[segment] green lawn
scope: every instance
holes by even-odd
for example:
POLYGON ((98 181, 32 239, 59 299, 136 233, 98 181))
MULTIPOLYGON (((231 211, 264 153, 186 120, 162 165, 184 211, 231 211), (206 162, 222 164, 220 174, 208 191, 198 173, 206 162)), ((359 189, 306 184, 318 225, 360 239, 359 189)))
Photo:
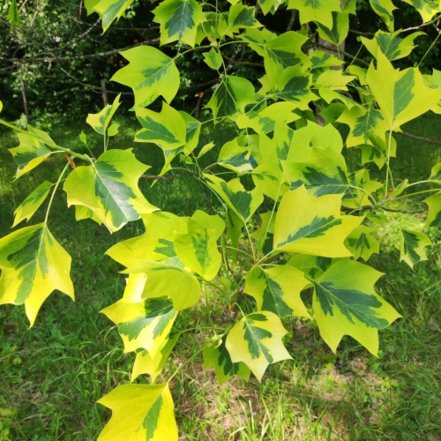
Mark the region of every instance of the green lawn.
MULTIPOLYGON (((181 330, 198 327, 202 330, 183 333, 164 375, 168 375, 181 368, 172 385, 181 440, 214 441, 241 440, 299 440, 304 441, 345 440, 437 441, 441 439, 441 291, 440 250, 435 247, 429 261, 418 264, 413 271, 398 260, 396 251, 371 259, 372 266, 388 274, 379 283, 380 294, 399 310, 403 318, 381 333, 381 358, 375 358, 353 341, 346 337, 336 357, 322 341, 313 325, 294 318, 284 323, 291 333, 285 341, 293 359, 270 367, 261 384, 253 379, 246 383, 237 379, 220 387, 211 371, 203 370, 200 348, 211 333, 206 327, 229 320, 228 309, 222 298, 210 289, 205 292, 204 299, 197 308, 182 313, 175 326, 181 330)), ((89 221, 75 223, 72 209, 65 210, 63 198, 59 198, 50 219, 51 229, 73 257, 73 275, 77 296, 76 303, 58 294, 51 296, 42 309, 34 327, 29 330, 22 308, 0 307, 0 441, 93 441, 109 416, 109 412, 94 402, 118 384, 128 382, 133 355, 125 355, 116 330, 99 311, 119 298, 124 282, 117 265, 102 253, 122 238, 141 233, 141 226, 135 222, 120 233, 110 236, 104 229, 89 221)), ((6 234, 11 224, 14 207, 25 197, 30 188, 44 178, 50 179, 56 164, 52 163, 12 185, 13 163, 5 149, 14 144, 12 136, 2 131, 0 137, 0 235, 6 234)), ((190 178, 164 180, 148 191, 150 201, 164 208, 187 214, 211 202, 209 196, 194 197, 198 184, 190 178)), ((422 179, 439 153, 439 149, 401 137, 399 152, 403 154, 404 164, 395 170, 396 175, 410 174, 413 180, 422 179)), ((425 136, 438 137, 439 121, 430 116, 405 129, 425 136)), ((78 132, 71 128, 57 134, 60 143, 78 132)), ((121 147, 131 146, 129 126, 128 136, 121 147)), ((431 232, 434 239, 439 241, 439 232, 431 232)))

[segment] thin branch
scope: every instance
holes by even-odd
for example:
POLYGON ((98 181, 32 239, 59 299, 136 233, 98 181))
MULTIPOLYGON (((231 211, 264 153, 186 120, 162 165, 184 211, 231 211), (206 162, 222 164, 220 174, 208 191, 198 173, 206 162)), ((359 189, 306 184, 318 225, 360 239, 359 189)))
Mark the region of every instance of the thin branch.
POLYGON ((425 137, 417 135, 412 134, 407 132, 402 132, 404 131, 400 132, 395 132, 395 133, 406 137, 411 139, 439 146, 441 146, 441 141, 425 137))
POLYGON ((327 51, 330 51, 335 53, 339 55, 343 54, 347 57, 354 60, 357 60, 359 63, 368 67, 369 65, 369 63, 364 60, 360 59, 356 59, 356 57, 352 54, 348 52, 340 50, 335 49, 331 47, 328 47, 324 45, 317 43, 316 46, 327 51))
POLYGON ((181 173, 183 174, 163 175, 143 175, 142 174, 141 179, 150 180, 156 180, 160 179, 167 180, 178 179, 186 177, 190 177, 194 178, 196 174, 188 173, 181 173))

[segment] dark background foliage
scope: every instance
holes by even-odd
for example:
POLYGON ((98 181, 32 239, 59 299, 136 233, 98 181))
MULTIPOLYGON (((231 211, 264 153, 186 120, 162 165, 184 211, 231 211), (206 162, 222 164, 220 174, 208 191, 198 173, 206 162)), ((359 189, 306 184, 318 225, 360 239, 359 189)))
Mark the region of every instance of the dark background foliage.
MULTIPOLYGON (((132 104, 129 92, 115 83, 109 81, 113 73, 125 63, 117 50, 144 43, 157 46, 157 26, 151 22, 155 2, 137 0, 126 14, 103 35, 97 15, 88 16, 82 0, 64 0, 53 2, 46 0, 30 0, 18 2, 20 22, 15 28, 11 28, 8 18, 9 1, 0 6, 0 92, 7 118, 18 119, 22 113, 27 113, 31 120, 53 115, 83 118, 86 113, 103 105, 103 87, 105 87, 108 99, 112 100, 116 93, 122 92, 127 94, 127 106, 132 104)), ((204 102, 204 97, 217 80, 217 74, 205 65, 199 53, 180 58, 180 70, 185 73, 179 98, 189 110, 198 109, 204 102)), ((346 53, 357 54, 357 58, 370 58, 358 40, 359 35, 371 36, 378 29, 385 29, 384 25, 369 7, 367 0, 358 0, 359 14, 351 17, 351 30, 345 45, 346 53)), ((254 54, 231 47, 231 53, 225 53, 229 62, 228 69, 233 72, 257 79, 262 71, 260 66, 261 60, 254 54)), ((298 17, 291 11, 281 9, 274 15, 264 16, 258 12, 258 19, 275 33, 284 32, 289 27, 295 30, 301 29, 298 17)), ((416 39, 418 46, 406 63, 414 64, 420 61, 429 46, 436 39, 437 31, 433 24, 422 28, 427 34, 416 39)), ((400 2, 400 8, 395 11, 396 28, 408 28, 413 23, 421 21, 418 15, 409 5, 400 2)), ((432 68, 441 69, 441 48, 439 40, 424 59, 421 69, 429 72, 432 68)), ((312 26, 309 32, 315 32, 312 26)))

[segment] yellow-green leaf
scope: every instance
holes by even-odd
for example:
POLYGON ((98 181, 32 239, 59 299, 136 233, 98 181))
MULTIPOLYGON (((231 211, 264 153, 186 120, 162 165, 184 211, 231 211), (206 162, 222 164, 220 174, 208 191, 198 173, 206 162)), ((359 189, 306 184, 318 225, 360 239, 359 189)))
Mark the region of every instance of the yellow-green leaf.
POLYGON ((101 155, 96 162, 88 166, 81 166, 74 169, 65 181, 64 188, 67 194, 68 205, 79 205, 84 206, 93 212, 94 216, 108 228, 111 233, 121 229, 127 222, 138 220, 141 214, 151 213, 156 210, 144 197, 138 187, 138 182, 141 176, 149 167, 138 161, 131 150, 109 150, 101 155))
POLYGON ((158 211, 153 213, 142 216, 146 232, 141 235, 118 243, 111 247, 106 253, 109 256, 126 267, 133 267, 143 260, 152 261, 158 261, 176 258, 176 252, 174 246, 174 236, 180 234, 185 234, 187 230, 188 217, 180 217, 172 213, 162 211, 158 211))
POLYGON ((371 63, 366 77, 370 88, 384 116, 390 130, 396 130, 403 124, 425 113, 430 110, 438 103, 441 98, 441 87, 433 88, 426 86, 424 79, 420 72, 417 68, 409 68, 402 71, 394 69, 391 63, 381 51, 377 55, 377 69, 371 63))
POLYGON ((227 182, 213 175, 204 174, 208 184, 221 198, 231 210, 245 222, 248 221, 263 201, 263 195, 259 187, 256 186, 253 190, 245 190, 239 179, 237 178, 227 182))
POLYGON ((333 28, 333 20, 332 11, 341 11, 341 0, 288 0, 288 9, 295 9, 299 10, 300 20, 301 24, 304 24, 313 21, 320 23, 329 28, 333 28))
POLYGON ((228 14, 228 28, 226 32, 228 36, 233 36, 233 34, 244 28, 255 27, 257 24, 255 17, 256 8, 251 6, 245 6, 240 2, 235 4, 229 9, 228 14))
POLYGON ((207 280, 212 280, 217 274, 221 265, 222 257, 217 246, 217 241, 222 234, 225 228, 225 223, 218 215, 209 215, 202 211, 196 211, 192 217, 188 219, 188 226, 186 232, 177 234, 174 239, 174 245, 177 255, 183 263, 193 271, 199 274, 207 280))
POLYGON ((103 32, 105 32, 109 27, 115 19, 119 19, 129 7, 130 7, 134 0, 85 0, 85 4, 87 11, 89 15, 95 12, 98 13, 102 21, 103 32))
POLYGON ((433 195, 425 199, 424 201, 428 206, 428 212, 426 222, 426 227, 433 227, 437 228, 441 231, 441 192, 433 195))
POLYGON ((47 197, 53 184, 49 181, 45 181, 38 185, 25 199, 16 209, 14 212, 14 222, 12 226, 13 228, 18 224, 24 220, 29 221, 42 204, 43 204, 47 197))
POLYGON ((398 8, 393 4, 392 0, 369 0, 370 5, 373 10, 383 21, 387 26, 390 31, 392 31, 394 27, 394 20, 393 11, 398 8))
POLYGON ((350 109, 346 109, 339 117, 336 121, 346 124, 351 128, 346 140, 346 146, 351 147, 358 146, 364 144, 376 145, 376 139, 385 139, 387 131, 389 127, 383 116, 382 112, 375 108, 372 105, 367 108, 360 106, 354 106, 350 109))
POLYGON ((139 142, 151 142, 156 144, 164 150, 173 150, 184 146, 186 142, 186 125, 183 116, 176 110, 171 107, 167 103, 163 102, 161 112, 155 112, 148 109, 140 108, 136 108, 136 115, 143 128, 136 133, 134 141, 139 142))
POLYGON ((436 14, 441 12, 441 0, 402 0, 405 2, 414 7, 422 17, 424 23, 430 21, 436 14))
POLYGON ((178 432, 174 414, 174 406, 168 383, 155 385, 135 384, 120 385, 97 402, 112 410, 112 417, 98 437, 98 441, 178 441, 178 432))
POLYGON ((236 375, 246 380, 249 380, 250 371, 244 363, 233 363, 225 345, 226 339, 223 337, 210 342, 204 349, 203 353, 204 361, 204 368, 207 369, 211 368, 215 369, 216 377, 220 384, 224 383, 232 377, 236 375))
POLYGON ((349 190, 349 184, 347 176, 346 164, 344 158, 341 154, 330 148, 323 149, 314 147, 309 149, 310 153, 308 160, 297 162, 288 162, 284 165, 285 173, 289 178, 291 185, 291 190, 303 184, 308 189, 313 190, 314 195, 319 196, 330 194, 342 194, 349 190))
POLYGON ((267 311, 260 311, 260 312, 249 314, 237 322, 229 332, 226 341, 226 347, 233 363, 243 362, 253 373, 260 382, 263 375, 269 364, 292 358, 283 344, 282 338, 288 333, 281 323, 280 318, 274 313, 267 311))
POLYGON ((400 38, 401 31, 397 31, 393 33, 389 33, 379 30, 371 40, 365 37, 360 37, 360 40, 370 53, 376 58, 379 51, 380 51, 391 61, 407 57, 415 47, 414 40, 425 33, 421 32, 415 32, 408 35, 404 38, 400 38))
POLYGON ((134 294, 132 293, 130 301, 135 302, 137 297, 139 302, 143 299, 161 298, 165 296, 170 297, 173 301, 173 308, 177 311, 190 307, 197 303, 201 294, 201 287, 196 277, 188 271, 178 266, 179 262, 151 262, 142 260, 126 270, 127 273, 141 273, 136 276, 137 287, 134 294))
POLYGON ((74 290, 70 276, 71 258, 65 250, 55 239, 45 224, 39 224, 17 230, 0 239, 0 267, 2 271, 0 282, 0 304, 6 304, 25 305, 25 310, 31 326, 33 325, 41 305, 54 290, 59 290, 74 300, 74 290))
POLYGON ((361 225, 351 233, 346 240, 346 245, 356 259, 361 258, 366 261, 374 254, 378 254, 380 250, 379 243, 374 234, 372 228, 364 225, 361 225))
POLYGON ((395 309, 375 292, 374 285, 382 274, 368 266, 351 260, 341 260, 333 264, 322 274, 314 280, 314 292, 312 305, 315 319, 318 325, 321 336, 334 353, 344 335, 348 335, 352 337, 364 346, 374 355, 378 355, 378 330, 385 328, 400 316, 395 309))
POLYGON ((130 352, 141 348, 154 353, 159 348, 163 346, 169 334, 177 315, 173 307, 173 303, 165 297, 159 298, 146 299, 140 302, 131 302, 124 298, 101 311, 104 314, 117 325, 119 333, 124 344, 125 352, 130 352))
POLYGON ((119 53, 130 63, 116 72, 111 79, 111 80, 132 88, 135 98, 135 107, 146 107, 161 96, 169 103, 175 96, 179 88, 180 80, 179 72, 175 64, 173 59, 169 57, 159 50, 150 46, 139 46, 119 53))
POLYGON ((244 112, 247 105, 253 103, 255 100, 255 91, 251 82, 245 78, 229 75, 223 77, 221 82, 213 94, 207 105, 212 111, 214 119, 224 117, 229 117, 233 116, 239 112, 244 112))
POLYGON ((204 58, 204 62, 208 65, 207 66, 214 70, 219 70, 223 63, 222 55, 221 55, 219 50, 213 47, 209 51, 202 54, 204 58))
POLYGON ((347 37, 349 30, 349 12, 332 12, 333 22, 332 27, 328 27, 322 24, 317 23, 318 31, 320 38, 333 44, 337 46, 344 42, 347 37))
POLYGON ((185 43, 194 48, 198 28, 205 20, 205 16, 199 3, 194 0, 164 0, 153 11, 154 17, 153 21, 160 25, 160 44, 163 45, 175 41, 185 43))
POLYGON ((416 231, 412 231, 405 229, 401 229, 400 248, 400 261, 404 260, 411 268, 417 263, 423 260, 427 260, 427 256, 425 248, 430 245, 431 245, 431 241, 427 235, 421 232, 416 231))
POLYGON ((17 131, 16 134, 20 144, 16 147, 9 149, 18 167, 16 174, 16 178, 18 178, 29 172, 38 166, 48 158, 52 154, 56 152, 49 147, 56 147, 55 143, 46 132, 32 127, 28 126, 27 131, 17 131))
POLYGON ((363 217, 341 215, 340 212, 342 195, 326 195, 318 197, 311 191, 302 186, 294 190, 286 192, 282 198, 275 218, 274 237, 274 249, 284 251, 328 257, 346 257, 351 255, 350 251, 345 247, 344 242, 346 238, 362 221, 363 217))
POLYGON ((164 342, 163 346, 155 346, 155 350, 149 351, 144 350, 137 352, 131 375, 131 381, 133 381, 141 375, 145 374, 149 375, 151 383, 155 383, 157 378, 161 373, 170 354, 178 340, 180 334, 177 334, 164 342))
POLYGON ((258 310, 272 311, 280 317, 293 315, 310 318, 308 311, 301 298, 300 293, 310 282, 304 277, 303 273, 292 266, 286 265, 276 265, 268 268, 255 267, 246 277, 246 283, 243 291, 255 298, 258 310))
MULTIPOLYGON (((120 98, 121 94, 119 93, 111 105, 107 105, 99 112, 95 114, 88 114, 86 121, 98 134, 104 135, 115 136, 118 132, 109 128, 110 124, 113 117, 120 105, 120 98)), ((114 124, 113 127, 117 127, 114 124)))

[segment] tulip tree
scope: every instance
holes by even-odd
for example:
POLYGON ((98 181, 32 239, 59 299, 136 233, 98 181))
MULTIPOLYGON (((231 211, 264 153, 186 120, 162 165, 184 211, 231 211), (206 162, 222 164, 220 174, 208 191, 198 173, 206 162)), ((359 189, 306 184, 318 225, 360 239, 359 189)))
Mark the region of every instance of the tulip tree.
MULTIPOLYGON (((162 150, 165 162, 157 180, 184 165, 217 201, 208 210, 203 206, 188 217, 165 211, 149 202, 139 187, 140 178, 149 175, 150 164, 139 161, 133 149, 114 148, 120 129, 113 119, 120 106, 120 97, 86 120, 90 128, 103 137, 103 149, 97 156, 59 145, 48 133, 30 126, 24 129, 4 120, 0 121, 17 134, 18 145, 9 149, 17 165, 16 178, 21 178, 57 155, 65 162, 56 182, 42 181, 16 209, 13 230, 0 240, 0 304, 24 305, 31 327, 42 305, 55 289, 74 299, 74 287, 70 278, 71 257, 50 231, 52 201, 58 197, 74 208, 77 220, 90 219, 114 234, 132 221, 142 221, 146 232, 113 245, 106 254, 122 265, 127 285, 119 300, 102 311, 116 325, 126 352, 136 354, 131 383, 120 385, 98 401, 114 413, 98 438, 102 441, 145 440, 149 441, 178 440, 171 387, 174 375, 167 376, 167 361, 179 348, 179 335, 173 327, 182 310, 194 307, 212 288, 228 299, 232 313, 221 332, 217 327, 199 352, 207 369, 214 369, 221 383, 234 376, 263 378, 268 365, 293 357, 285 347, 287 331, 283 323, 291 316, 314 321, 327 346, 335 353, 343 337, 352 338, 377 357, 379 349, 379 332, 401 316, 377 291, 375 285, 382 274, 368 264, 369 258, 381 249, 374 231, 384 220, 377 214, 392 208, 398 199, 413 199, 415 186, 426 185, 426 229, 441 227, 441 164, 423 182, 395 181, 391 171, 391 158, 396 156, 401 126, 427 112, 441 113, 441 72, 422 73, 417 66, 400 69, 396 63, 410 55, 425 27, 440 19, 441 1, 368 1, 381 24, 375 36, 358 39, 372 58, 366 65, 340 48, 348 35, 351 16, 357 15, 357 0, 259 0, 253 7, 240 0, 211 4, 194 0, 161 0, 153 10, 153 23, 145 22, 145 27, 158 25, 158 46, 143 44, 120 52, 125 65, 113 75, 113 80, 133 90, 133 110, 140 125, 133 142, 154 144, 162 150), (204 111, 193 115, 180 108, 177 97, 183 85, 182 58, 196 55, 219 77, 213 88, 204 94, 204 111), (260 78, 232 72, 229 57, 234 46, 262 65, 260 78), (296 19, 287 31, 276 35, 264 25, 268 16, 287 9, 296 19), (401 7, 416 9, 420 22, 411 30, 394 29, 394 12, 401 7), (220 145, 201 136, 222 126, 230 139, 220 145), (42 223, 31 223, 35 212, 46 209, 42 223)), ((400 259, 412 267, 424 258, 431 241, 424 230, 401 230, 400 259)), ((104 32, 132 6, 133 0, 84 0, 89 14, 99 14, 104 32)))

